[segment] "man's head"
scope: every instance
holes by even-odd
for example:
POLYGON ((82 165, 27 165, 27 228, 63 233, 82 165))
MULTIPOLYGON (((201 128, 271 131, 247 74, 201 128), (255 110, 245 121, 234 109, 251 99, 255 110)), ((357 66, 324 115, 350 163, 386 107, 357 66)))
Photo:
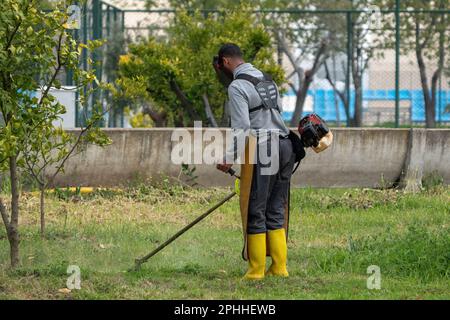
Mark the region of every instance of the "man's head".
POLYGON ((244 63, 243 56, 241 49, 235 44, 230 43, 222 45, 218 53, 218 61, 219 65, 222 70, 227 71, 231 73, 236 69, 236 67, 244 63))

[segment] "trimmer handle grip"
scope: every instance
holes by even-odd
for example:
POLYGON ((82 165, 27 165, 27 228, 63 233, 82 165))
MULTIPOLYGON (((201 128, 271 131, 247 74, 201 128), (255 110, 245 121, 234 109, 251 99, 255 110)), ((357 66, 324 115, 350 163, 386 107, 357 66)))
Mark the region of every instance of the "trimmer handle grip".
POLYGON ((235 176, 236 174, 235 170, 234 170, 231 168, 226 172, 232 176, 235 176))

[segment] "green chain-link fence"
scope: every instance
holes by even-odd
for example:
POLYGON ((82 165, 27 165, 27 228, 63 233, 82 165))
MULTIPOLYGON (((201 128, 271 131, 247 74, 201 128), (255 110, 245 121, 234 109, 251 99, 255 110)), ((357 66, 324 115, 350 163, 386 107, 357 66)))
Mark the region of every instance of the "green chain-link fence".
MULTIPOLYGON (((425 124, 427 119, 434 118, 438 126, 450 125, 450 90, 449 85, 450 79, 445 71, 449 60, 449 9, 422 11, 398 8, 380 9, 376 7, 358 8, 339 10, 258 10, 254 12, 272 33, 278 54, 278 62, 284 66, 289 82, 288 90, 283 99, 285 120, 289 122, 294 113, 301 86, 305 85, 301 72, 312 72, 313 76, 301 114, 315 112, 335 125, 406 127, 425 124), (318 67, 313 69, 314 61, 318 61, 318 67), (417 26, 413 22, 418 20, 422 22, 417 26), (321 43, 326 48, 321 51, 321 43), (424 47, 421 53, 419 47, 424 47)), ((125 52, 127 41, 138 41, 149 36, 164 38, 171 19, 176 15, 176 11, 168 9, 146 9, 144 1, 128 1, 128 6, 120 1, 89 0, 83 9, 81 28, 77 33, 81 42, 90 39, 108 39, 106 45, 91 58, 97 62, 97 78, 110 82, 114 80, 119 56, 125 52)), ((114 102, 113 111, 107 116, 104 126, 124 126, 123 102, 113 100, 106 93, 100 97, 103 107, 114 102)), ((217 10, 203 10, 204 15, 217 12, 217 10)), ((70 85, 70 74, 66 82, 70 85)))

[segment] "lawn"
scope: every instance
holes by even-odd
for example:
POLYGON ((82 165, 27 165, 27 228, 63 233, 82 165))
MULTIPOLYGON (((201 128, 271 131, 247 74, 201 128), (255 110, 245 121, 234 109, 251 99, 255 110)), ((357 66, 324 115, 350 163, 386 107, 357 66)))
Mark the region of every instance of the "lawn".
POLYGON ((240 280, 246 269, 246 263, 241 259, 242 237, 237 197, 233 199, 153 258, 139 272, 127 272, 136 258, 144 255, 229 193, 228 189, 194 189, 166 184, 154 187, 141 184, 121 190, 105 190, 86 195, 59 192, 47 195, 48 228, 46 238, 41 238, 38 229, 39 198, 35 193, 23 193, 21 209, 21 267, 15 271, 8 269, 8 244, 4 227, 0 231, 0 299, 284 299, 450 299, 450 188, 441 186, 414 195, 392 190, 333 189, 296 189, 291 191, 291 218, 288 247, 290 277, 286 279, 268 278, 257 283, 240 280), (68 265, 78 265, 81 271, 81 289, 65 293, 58 291, 66 287, 68 265), (381 290, 367 289, 367 269, 372 264, 381 268, 381 290))

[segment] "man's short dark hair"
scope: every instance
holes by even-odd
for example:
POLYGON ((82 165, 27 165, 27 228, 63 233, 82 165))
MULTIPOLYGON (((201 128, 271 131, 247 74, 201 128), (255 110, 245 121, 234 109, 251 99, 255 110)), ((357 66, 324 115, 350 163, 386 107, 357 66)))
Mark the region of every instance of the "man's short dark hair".
POLYGON ((224 57, 230 58, 235 57, 242 58, 243 56, 242 52, 239 46, 235 44, 231 43, 227 43, 227 44, 222 45, 220 49, 218 54, 220 59, 221 59, 224 57))

